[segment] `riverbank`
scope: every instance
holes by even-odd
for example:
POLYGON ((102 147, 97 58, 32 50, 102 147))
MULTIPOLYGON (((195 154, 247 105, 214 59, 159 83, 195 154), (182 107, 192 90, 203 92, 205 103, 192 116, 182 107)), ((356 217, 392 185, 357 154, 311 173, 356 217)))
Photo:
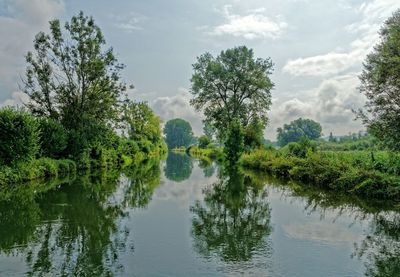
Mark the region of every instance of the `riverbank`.
POLYGON ((0 186, 22 183, 38 179, 56 178, 64 176, 77 174, 77 172, 90 172, 96 170, 113 170, 122 169, 129 166, 138 164, 147 159, 157 158, 161 159, 166 156, 167 150, 165 143, 161 143, 153 145, 147 149, 139 148, 134 141, 129 141, 129 143, 125 143, 116 148, 106 148, 101 146, 97 146, 89 148, 82 153, 79 158, 75 160, 69 159, 55 159, 43 157, 30 161, 18 163, 12 166, 0 166, 0 186))
POLYGON ((200 148, 196 146, 191 146, 186 150, 189 155, 196 158, 221 161, 223 158, 223 152, 222 148, 214 146, 212 146, 205 148, 200 148))
POLYGON ((276 176, 298 181, 304 184, 357 195, 371 197, 379 199, 390 199, 396 201, 400 201, 400 155, 382 151, 378 152, 358 151, 343 152, 327 151, 309 151, 302 157, 297 156, 281 150, 265 150, 261 149, 242 155, 240 162, 244 168, 256 169, 276 176))

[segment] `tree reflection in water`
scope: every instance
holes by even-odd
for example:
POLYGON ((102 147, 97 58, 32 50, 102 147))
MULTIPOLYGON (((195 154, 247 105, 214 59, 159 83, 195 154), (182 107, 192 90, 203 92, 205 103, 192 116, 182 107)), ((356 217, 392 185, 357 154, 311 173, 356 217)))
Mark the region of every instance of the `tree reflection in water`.
POLYGON ((120 173, 79 177, 72 181, 65 181, 55 185, 41 184, 30 186, 25 186, 17 191, 9 194, 5 192, 0 192, 0 253, 7 255, 19 255, 24 257, 29 268, 28 276, 58 275, 63 276, 112 276, 123 272, 123 267, 119 260, 120 253, 126 250, 126 244, 129 231, 125 225, 128 214, 126 207, 141 207, 147 205, 155 188, 160 182, 159 162, 148 162, 126 171, 128 177, 126 189, 129 193, 122 193, 122 197, 118 197, 118 191, 122 189, 120 173), (37 188, 47 187, 47 191, 38 192, 37 188))
POLYGON ((367 260, 366 265, 367 270, 366 272, 366 276, 382 277, 391 276, 399 276, 400 272, 400 213, 393 213, 389 212, 389 213, 375 215, 371 225, 372 233, 366 236, 366 237, 360 245, 356 245, 355 253, 359 258, 366 257, 367 260))
POLYGON ((192 235, 194 239, 194 247, 196 251, 205 257, 216 255, 224 261, 228 262, 241 261, 250 261, 255 253, 264 252, 262 253, 270 252, 268 237, 272 229, 270 223, 270 209, 266 198, 267 194, 263 188, 252 183, 250 179, 244 176, 237 167, 226 169, 218 182, 209 187, 204 190, 204 202, 197 201, 190 209, 193 214, 192 225, 192 235))
POLYGON ((300 197, 304 199, 305 203, 305 210, 308 214, 317 212, 322 220, 327 212, 331 213, 336 211, 338 218, 343 215, 349 215, 353 217, 354 221, 369 222, 369 229, 365 237, 360 244, 354 243, 355 248, 353 256, 365 261, 366 271, 364 275, 374 277, 384 277, 399 276, 400 268, 400 214, 393 202, 367 199, 329 191, 324 191, 313 186, 305 186, 290 182, 283 182, 271 177, 252 171, 246 171, 245 174, 250 177, 255 182, 268 182, 271 186, 278 187, 282 194, 282 200, 286 197, 300 197))
POLYGON ((164 173, 167 178, 172 181, 179 182, 181 182, 189 178, 192 172, 193 167, 193 163, 191 158, 185 153, 176 153, 170 152, 168 155, 164 169, 164 173))

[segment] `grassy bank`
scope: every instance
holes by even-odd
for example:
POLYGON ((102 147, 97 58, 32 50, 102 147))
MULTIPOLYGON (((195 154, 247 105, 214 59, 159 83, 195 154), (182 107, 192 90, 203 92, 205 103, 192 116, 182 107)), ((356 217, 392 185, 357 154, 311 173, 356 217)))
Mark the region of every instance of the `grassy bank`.
POLYGON ((57 177, 71 174, 75 174, 77 170, 77 165, 74 161, 66 159, 58 160, 47 158, 41 158, 28 162, 20 163, 12 167, 8 166, 4 166, 0 167, 0 186, 18 183, 21 183, 41 178, 57 177))
POLYGON ((88 148, 81 154, 79 158, 75 160, 67 159, 55 159, 44 157, 24 162, 17 163, 11 166, 0 166, 0 186, 21 183, 38 179, 54 178, 74 174, 78 172, 88 172, 98 170, 116 170, 135 165, 140 164, 143 160, 153 158, 162 158, 166 155, 167 149, 164 143, 154 144, 147 148, 139 147, 136 142, 128 140, 114 148, 108 148, 99 145, 88 148))
POLYGON ((313 151, 309 150, 305 155, 296 155, 285 149, 281 150, 256 150, 250 153, 244 154, 241 159, 241 163, 243 167, 256 169, 277 176, 299 181, 303 183, 342 192, 383 199, 387 199, 400 200, 400 155, 387 152, 349 151, 345 152, 325 151, 313 151))
POLYGON ((202 159, 212 159, 219 160, 223 159, 223 153, 222 149, 218 147, 212 146, 205 148, 200 148, 196 146, 191 146, 186 150, 187 152, 190 156, 202 159))

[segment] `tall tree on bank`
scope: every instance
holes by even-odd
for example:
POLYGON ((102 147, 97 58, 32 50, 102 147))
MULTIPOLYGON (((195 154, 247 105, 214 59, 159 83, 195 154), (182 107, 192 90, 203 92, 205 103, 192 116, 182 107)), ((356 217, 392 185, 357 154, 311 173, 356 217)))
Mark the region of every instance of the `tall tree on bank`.
POLYGON ((242 126, 245 127, 254 119, 260 120, 264 128, 267 123, 267 113, 271 104, 271 94, 270 92, 274 85, 269 77, 272 72, 273 64, 270 58, 264 59, 258 58, 254 58, 253 50, 243 46, 230 49, 221 52, 219 56, 215 57, 209 53, 206 53, 197 58, 197 62, 193 66, 194 72, 191 79, 191 92, 193 96, 191 103, 197 111, 203 111, 206 118, 205 121, 217 130, 218 139, 225 141, 228 128, 233 119, 239 118, 242 126))
POLYGON ((131 139, 138 141, 148 141, 155 144, 161 141, 161 130, 160 126, 161 122, 160 118, 156 115, 154 113, 146 102, 128 102, 124 107, 123 120, 128 126, 128 134, 131 139))
POLYGON ((168 121, 165 125, 164 130, 165 139, 169 149, 173 149, 181 146, 188 147, 193 141, 193 132, 190 123, 180 118, 176 118, 168 121))
POLYGON ((380 140, 391 149, 400 151, 400 10, 397 10, 384 24, 380 32, 380 43, 375 46, 373 51, 368 55, 364 63, 364 68, 360 77, 361 83, 360 90, 367 98, 365 109, 358 112, 358 115, 367 127, 369 132, 380 140))
POLYGON ((321 137, 322 128, 320 123, 314 121, 310 119, 304 119, 300 118, 293 121, 288 124, 284 124, 283 128, 278 128, 277 130, 278 136, 277 134, 278 145, 283 146, 291 142, 297 142, 304 138, 313 140, 321 137))
POLYGON ((112 48, 104 49, 105 41, 101 31, 92 18, 85 16, 81 11, 62 27, 59 20, 50 21, 50 35, 40 31, 36 36, 34 42, 34 51, 26 54, 27 67, 23 90, 31 98, 28 107, 35 116, 48 117, 61 122, 64 127, 75 134, 75 139, 79 138, 81 145, 101 136, 99 129, 106 128, 118 120, 122 97, 126 88, 126 84, 120 81, 120 71, 125 67, 118 63, 112 48))

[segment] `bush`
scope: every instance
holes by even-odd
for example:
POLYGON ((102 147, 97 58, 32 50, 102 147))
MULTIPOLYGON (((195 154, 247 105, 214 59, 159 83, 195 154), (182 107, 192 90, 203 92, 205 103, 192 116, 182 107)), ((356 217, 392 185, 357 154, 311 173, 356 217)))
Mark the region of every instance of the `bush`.
POLYGON ((10 108, 2 108, 0 112, 0 163, 4 165, 10 165, 16 163, 16 162, 27 161, 34 159, 39 149, 39 130, 38 121, 31 115, 23 111, 10 108))
POLYGON ((260 149, 243 155, 240 161, 244 167, 252 168, 265 171, 272 174, 289 178, 307 184, 333 190, 365 196, 386 199, 400 199, 400 178, 397 173, 399 164, 399 155, 385 152, 378 152, 372 155, 368 152, 315 152, 309 148, 304 157, 304 150, 299 153, 299 144, 294 144, 293 148, 288 147, 282 151, 268 151, 260 149))
POLYGON ((198 146, 199 148, 204 149, 211 143, 211 141, 208 136, 203 135, 198 138, 198 146))
POLYGON ((47 157, 58 158, 62 156, 63 151, 66 149, 68 141, 68 134, 64 127, 61 124, 54 120, 49 118, 44 118, 39 121, 40 137, 41 155, 47 157))
POLYGON ((307 153, 310 152, 315 152, 316 150, 316 143, 308 139, 303 137, 299 142, 292 142, 287 145, 288 151, 291 155, 301 158, 305 158, 307 153))

